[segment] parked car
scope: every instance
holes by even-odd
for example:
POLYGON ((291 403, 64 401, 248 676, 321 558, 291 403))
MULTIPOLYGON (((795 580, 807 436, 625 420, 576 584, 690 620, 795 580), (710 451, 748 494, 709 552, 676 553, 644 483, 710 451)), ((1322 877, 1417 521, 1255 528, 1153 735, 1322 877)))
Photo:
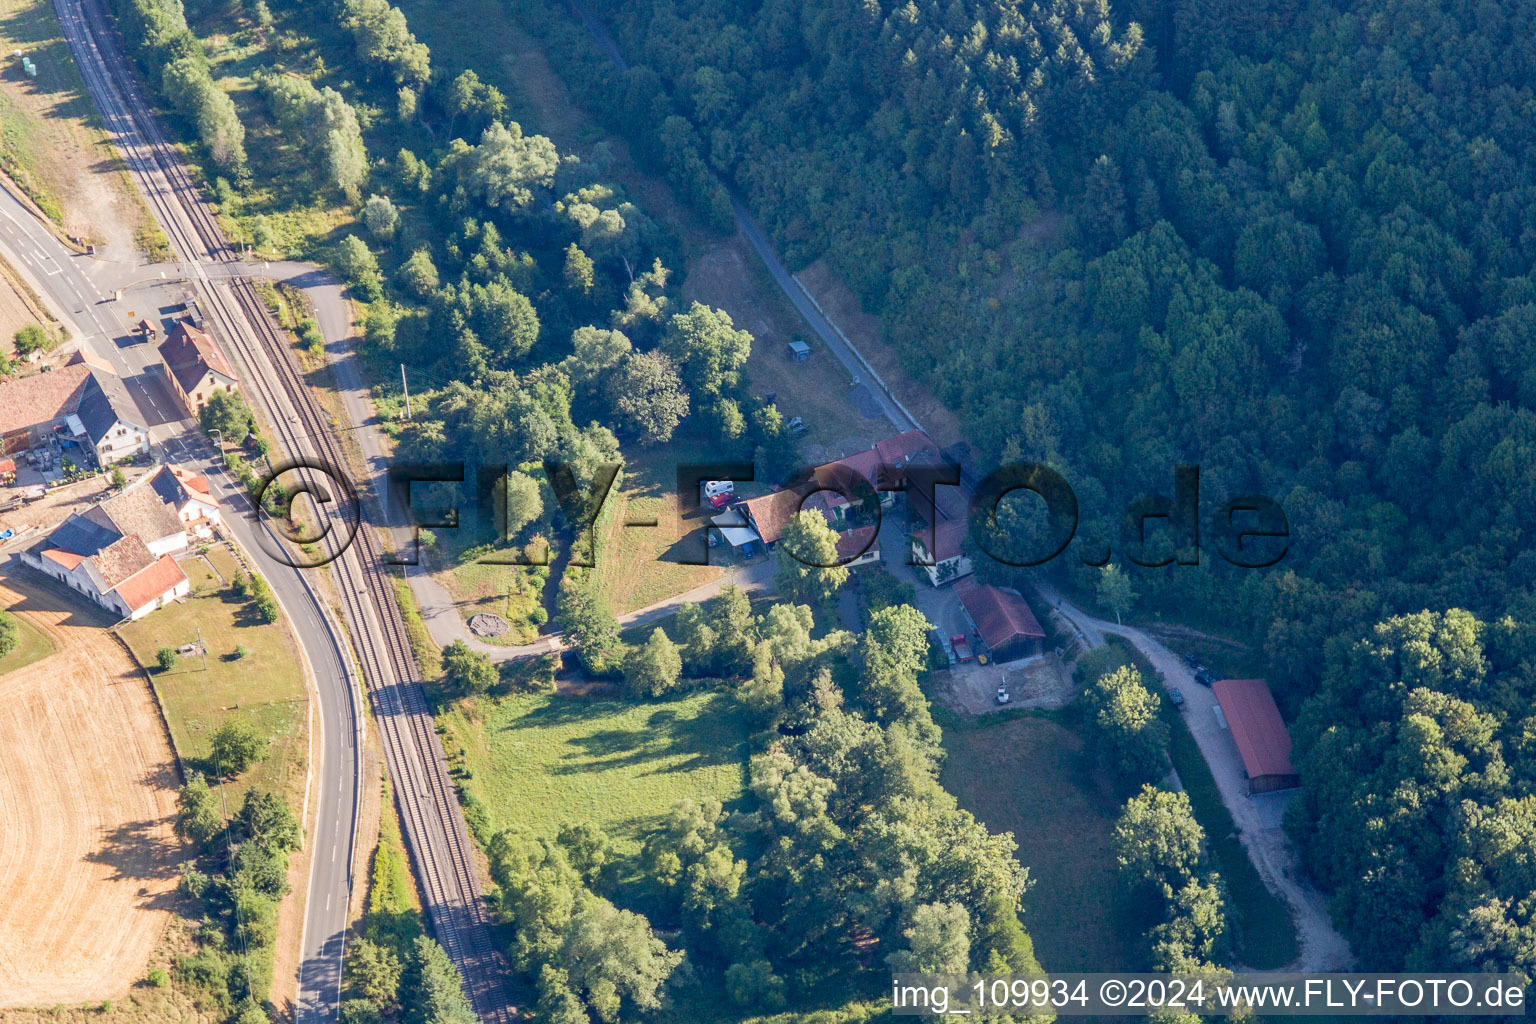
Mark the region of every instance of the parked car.
POLYGON ((1180 707, 1185 703, 1185 699, 1180 689, 1174 687, 1170 687, 1167 692, 1170 700, 1175 707, 1180 707))
POLYGON ((1194 654, 1186 653, 1182 658, 1191 670, 1197 670, 1201 667, 1198 659, 1194 654))
POLYGON ((997 691, 996 702, 1000 705, 1010 704, 1011 698, 1007 690, 1006 685, 1000 685, 997 691))
POLYGON ((733 492, 724 492, 715 494, 707 498, 707 502, 713 510, 718 511, 728 505, 735 500, 735 496, 733 492))
POLYGON ((1206 669, 1202 668, 1196 672, 1194 677, 1197 682, 1204 686, 1211 687, 1216 680, 1216 677, 1206 669))

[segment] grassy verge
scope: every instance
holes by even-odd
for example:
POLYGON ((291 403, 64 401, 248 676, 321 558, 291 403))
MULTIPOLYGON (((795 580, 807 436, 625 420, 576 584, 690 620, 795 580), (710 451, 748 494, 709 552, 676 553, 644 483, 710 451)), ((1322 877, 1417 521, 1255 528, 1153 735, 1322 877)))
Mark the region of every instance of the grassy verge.
POLYGON ((395 581, 395 594, 413 654, 424 677, 429 680, 437 678, 442 673, 440 653, 423 620, 408 582, 402 578, 395 581))
POLYGON ((1276 969, 1294 960, 1299 952, 1293 923, 1286 907, 1268 890, 1238 837, 1236 825, 1224 804, 1212 775, 1182 716, 1166 702, 1162 713, 1171 730, 1170 756, 1191 802, 1195 814, 1206 833, 1208 844, 1233 899, 1228 916, 1235 928, 1236 952, 1242 964, 1259 969, 1276 969))
POLYGON ((945 763, 940 783, 994 832, 1011 831, 1019 845, 1017 857, 1027 867, 1036 884, 1025 896, 1024 922, 1032 937, 1041 963, 1049 970, 1105 971, 1135 967, 1137 936, 1118 921, 1114 895, 1116 867, 1108 842, 1118 809, 1094 782, 1082 754, 1082 742, 1074 733, 1048 718, 1031 714, 971 729, 944 728, 945 763))
POLYGON ((10 616, 18 631, 18 642, 16 647, 0 659, 0 676, 20 669, 54 653, 55 647, 49 638, 19 615, 10 616))
POLYGON ((728 696, 703 691, 668 700, 642 703, 617 700, 588 703, 548 694, 463 699, 438 717, 445 748, 469 807, 477 804, 485 817, 478 830, 492 832, 512 826, 524 826, 537 835, 553 837, 562 824, 589 821, 605 829, 623 853, 637 852, 644 833, 655 827, 673 804, 682 799, 716 797, 729 804, 743 795, 749 726, 738 705, 728 696))
MULTIPOLYGON (((484 637, 482 641, 493 644, 520 645, 536 640, 542 621, 536 610, 544 607, 545 589, 549 576, 547 569, 458 560, 454 549, 440 552, 435 551, 426 556, 434 567, 450 561, 446 567, 436 569, 434 576, 454 598, 460 618, 467 622, 473 615, 483 612, 501 616, 509 622, 510 629, 500 637, 484 637)), ((506 557, 498 552, 495 557, 506 557)))
POLYGON ((262 761, 226 787, 231 806, 237 806, 248 788, 281 794, 294 809, 302 806, 307 756, 307 700, 298 651, 285 624, 263 624, 249 601, 233 597, 226 588, 238 568, 228 549, 212 548, 205 559, 194 555, 180 561, 193 586, 192 596, 118 629, 141 665, 155 666, 157 649, 195 642, 200 634, 207 650, 206 656, 183 657, 169 672, 151 671, 154 688, 168 722, 178 757, 185 766, 207 771, 211 735, 226 719, 245 718, 270 744, 262 761), (244 657, 233 657, 237 647, 245 648, 244 657))
POLYGON ((721 444, 680 431, 669 444, 653 450, 626 450, 622 490, 612 498, 614 511, 602 534, 597 558, 597 582, 618 613, 642 608, 714 580, 730 562, 729 554, 718 549, 710 552, 711 565, 683 564, 679 558, 697 558, 704 542, 690 533, 702 520, 705 511, 678 508, 676 476, 678 464, 716 461, 731 457, 720 452, 721 444), (625 525, 655 521, 656 526, 625 525))
POLYGON ((420 903, 414 886, 389 783, 385 782, 379 840, 371 866, 368 899, 362 926, 363 934, 372 941, 391 947, 404 956, 416 936, 422 933, 420 903))

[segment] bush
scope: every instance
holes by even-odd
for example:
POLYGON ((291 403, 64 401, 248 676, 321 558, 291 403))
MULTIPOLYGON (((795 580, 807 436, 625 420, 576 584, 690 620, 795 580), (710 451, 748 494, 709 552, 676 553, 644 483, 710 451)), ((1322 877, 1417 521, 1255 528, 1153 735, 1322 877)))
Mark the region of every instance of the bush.
POLYGON ((148 973, 146 977, 146 981, 151 987, 160 988, 166 987, 169 983, 169 977, 166 971, 161 968, 153 968, 148 973))
POLYGON ((19 356, 26 357, 35 352, 42 352, 51 348, 55 340, 43 326, 35 323, 30 323, 17 330, 13 336, 16 351, 19 356))
POLYGON ((15 649, 19 642, 19 629, 13 617, 7 612, 0 610, 0 659, 15 649))
POLYGON ((233 658, 236 660, 243 660, 248 656, 249 652, 247 648, 243 645, 237 645, 233 652, 233 658))
POLYGON ((168 672, 175 668, 180 659, 176 650, 169 646, 163 646, 156 651, 156 663, 160 672, 168 672))
POLYGON ((242 719, 229 719, 214 732, 211 742, 211 758, 217 770, 227 775, 237 775, 245 771, 258 761, 265 751, 266 743, 250 723, 242 719))

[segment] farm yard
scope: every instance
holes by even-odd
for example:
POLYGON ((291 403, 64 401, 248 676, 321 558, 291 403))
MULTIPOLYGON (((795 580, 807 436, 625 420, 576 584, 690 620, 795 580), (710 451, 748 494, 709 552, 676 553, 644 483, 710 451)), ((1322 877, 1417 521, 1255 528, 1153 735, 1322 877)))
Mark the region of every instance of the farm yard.
POLYGON ((144 976, 172 917, 177 868, 183 852, 172 831, 177 782, 174 761, 153 696, 130 655, 95 616, 26 579, 0 579, 0 605, 8 606, 29 629, 52 645, 54 652, 15 669, 0 669, 0 817, 6 838, 0 845, 0 1008, 65 1005, 121 998, 144 976))

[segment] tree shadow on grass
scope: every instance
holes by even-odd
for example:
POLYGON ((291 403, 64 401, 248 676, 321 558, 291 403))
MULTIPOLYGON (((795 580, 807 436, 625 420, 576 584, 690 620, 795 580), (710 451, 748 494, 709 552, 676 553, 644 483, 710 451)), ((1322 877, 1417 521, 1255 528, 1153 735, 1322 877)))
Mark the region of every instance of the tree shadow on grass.
POLYGON ((656 765, 648 774, 659 775, 691 772, 707 767, 740 762, 743 736, 739 735, 722 742, 720 721, 730 721, 730 698, 716 694, 697 716, 683 718, 675 708, 660 706, 648 716, 643 727, 624 729, 602 729, 566 741, 575 749, 562 756, 565 763, 550 768, 553 774, 566 775, 646 765, 665 759, 665 765, 656 765))

